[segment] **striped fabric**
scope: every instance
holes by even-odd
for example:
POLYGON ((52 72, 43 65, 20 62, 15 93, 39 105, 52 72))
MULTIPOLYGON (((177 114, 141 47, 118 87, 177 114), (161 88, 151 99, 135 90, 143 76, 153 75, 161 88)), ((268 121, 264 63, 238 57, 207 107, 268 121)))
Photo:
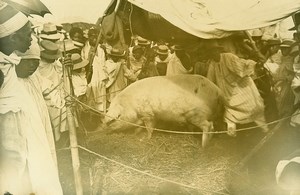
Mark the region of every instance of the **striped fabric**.
POLYGON ((228 99, 229 105, 227 106, 225 115, 227 119, 235 123, 244 123, 249 121, 253 121, 257 114, 262 112, 264 108, 262 99, 250 75, 253 74, 256 62, 249 60, 245 60, 238 57, 230 53, 223 53, 219 62, 210 61, 209 66, 208 73, 207 77, 217 85, 224 93, 226 98, 228 99))
POLYGON ((12 7, 6 4, 7 3, 2 3, 0 9, 0 38, 6 37, 7 36, 17 31, 27 24, 28 20, 28 18, 22 13, 18 11, 12 7))

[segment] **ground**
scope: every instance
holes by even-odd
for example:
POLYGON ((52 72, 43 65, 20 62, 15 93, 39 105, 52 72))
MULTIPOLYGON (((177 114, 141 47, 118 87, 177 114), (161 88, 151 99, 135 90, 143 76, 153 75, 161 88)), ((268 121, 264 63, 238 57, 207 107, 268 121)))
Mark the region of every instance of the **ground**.
MULTIPOLYGON (((278 188, 275 182, 275 169, 277 161, 300 147, 298 130, 285 124, 259 151, 244 167, 237 166, 238 162, 244 158, 265 135, 258 129, 238 133, 237 137, 230 137, 225 134, 215 135, 206 149, 201 149, 201 136, 191 135, 170 134, 158 132, 154 132, 150 140, 139 140, 143 134, 137 136, 131 132, 121 132, 107 135, 100 132, 94 133, 89 132, 88 137, 82 129, 78 129, 79 144, 101 155, 125 165, 125 167, 89 153, 80 149, 81 174, 84 194, 124 194, 128 195, 139 194, 229 194, 285 195, 289 193, 278 188), (183 186, 168 182, 169 180, 182 184, 183 186)), ((57 153, 61 181, 65 194, 75 194, 74 182, 70 152, 68 149, 59 149, 57 153)), ((90 123, 87 128, 94 129, 90 123)), ((175 127, 185 131, 184 127, 175 127)))

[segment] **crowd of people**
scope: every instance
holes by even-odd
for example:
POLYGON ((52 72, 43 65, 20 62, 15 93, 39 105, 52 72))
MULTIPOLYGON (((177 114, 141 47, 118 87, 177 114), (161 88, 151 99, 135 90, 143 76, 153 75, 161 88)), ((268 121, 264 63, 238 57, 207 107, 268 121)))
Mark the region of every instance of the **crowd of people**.
MULTIPOLYGON (((89 28, 86 38, 81 28, 73 27, 69 33, 61 32, 59 26, 52 23, 45 23, 39 33, 34 29, 26 16, 5 3, 0 2, 0 17, 0 120, 0 194, 7 192, 14 194, 62 194, 62 189, 59 181, 56 154, 56 148, 59 142, 68 136, 68 126, 66 118, 66 96, 65 81, 66 67, 71 67, 69 74, 72 93, 78 100, 100 111, 105 111, 113 99, 118 93, 129 85, 147 77, 187 74, 199 74, 205 76, 219 87, 228 101, 226 108, 224 121, 230 133, 235 136, 236 125, 245 123, 254 122, 262 126, 264 131, 268 131, 268 127, 263 125, 268 122, 300 112, 300 69, 298 40, 300 36, 296 33, 294 39, 279 40, 274 37, 266 40, 262 40, 262 34, 258 28, 250 38, 241 34, 235 36, 234 41, 230 44, 215 40, 203 41, 197 58, 193 59, 187 50, 181 45, 150 41, 138 36, 134 37, 134 44, 127 49, 111 46, 99 36, 100 31, 96 28, 89 28)), ((300 126, 300 116, 296 115, 291 118, 291 125, 300 126)))

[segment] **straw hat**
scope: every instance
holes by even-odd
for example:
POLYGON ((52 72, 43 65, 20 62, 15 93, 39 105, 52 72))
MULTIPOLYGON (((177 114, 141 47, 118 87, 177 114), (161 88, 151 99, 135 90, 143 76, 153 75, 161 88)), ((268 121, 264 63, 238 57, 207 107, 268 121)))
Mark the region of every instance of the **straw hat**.
POLYGON ((40 33, 40 38, 48 40, 59 40, 61 38, 61 34, 59 34, 57 28, 55 24, 51 23, 45 23, 43 26, 43 28, 41 34, 40 33))
POLYGON ((143 51, 143 47, 139 46, 141 45, 137 45, 132 48, 132 52, 136 52, 135 51, 139 50, 143 51))
POLYGON ((73 50, 79 50, 77 51, 81 50, 77 47, 75 45, 71 39, 66 39, 66 40, 59 42, 59 47, 60 51, 64 51, 69 52, 73 50))
POLYGON ((289 48, 293 46, 296 42, 295 40, 289 39, 284 39, 281 44, 280 47, 288 47, 289 48))
POLYGON ((168 55, 169 51, 169 48, 165 45, 159 45, 157 50, 156 53, 162 55, 168 55))
POLYGON ((125 54, 125 52, 120 50, 121 49, 116 48, 112 48, 109 52, 108 50, 108 55, 113 56, 119 57, 123 57, 125 54))
POLYGON ((141 37, 138 37, 137 40, 138 45, 142 46, 146 46, 150 45, 150 41, 147 40, 141 37))
POLYGON ((268 39, 267 41, 267 45, 270 46, 281 45, 281 40, 280 39, 272 38, 273 39, 268 39))
POLYGON ((50 41, 46 40, 42 40, 40 43, 41 49, 41 58, 52 60, 54 59, 55 60, 62 56, 62 54, 57 45, 54 43, 50 41))
POLYGON ((73 64, 73 70, 76 70, 84 67, 88 65, 89 63, 89 61, 87 60, 83 60, 79 54, 76 53, 71 55, 71 59, 73 64))

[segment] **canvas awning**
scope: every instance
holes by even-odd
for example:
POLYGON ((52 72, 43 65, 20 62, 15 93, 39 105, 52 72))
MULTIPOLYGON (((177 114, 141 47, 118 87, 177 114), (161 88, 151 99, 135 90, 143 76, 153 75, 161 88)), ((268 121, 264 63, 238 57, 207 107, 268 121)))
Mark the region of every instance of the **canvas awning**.
POLYGON ((288 17, 299 10, 300 10, 300 0, 219 0, 144 0, 128 0, 133 4, 150 12, 161 15, 165 19, 174 25, 191 34, 204 39, 222 38, 231 35, 233 31, 248 30, 272 25, 288 17))

